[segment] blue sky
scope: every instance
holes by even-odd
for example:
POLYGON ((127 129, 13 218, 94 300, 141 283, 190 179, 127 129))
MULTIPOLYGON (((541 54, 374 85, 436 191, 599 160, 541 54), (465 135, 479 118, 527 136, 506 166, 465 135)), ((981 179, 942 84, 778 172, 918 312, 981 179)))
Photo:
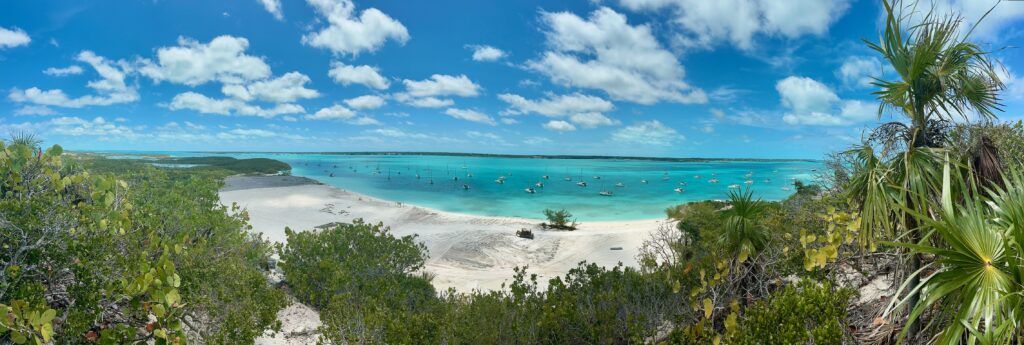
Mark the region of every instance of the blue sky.
MULTIPOLYGON (((441 151, 494 153, 787 158, 817 158, 855 143, 878 120, 868 81, 873 76, 887 77, 880 61, 860 40, 878 37, 880 2, 863 0, 720 0, 469 1, 269 0, 197 1, 140 0, 136 1, 7 1, 0 14, 0 136, 25 131, 76 150, 441 151)), ((1024 40, 1024 2, 1002 2, 978 29, 975 37, 1005 65, 1004 121, 1020 119, 1024 108, 1024 53, 1018 48, 1024 40)), ((971 23, 996 2, 987 0, 933 0, 940 11, 959 10, 971 23)))

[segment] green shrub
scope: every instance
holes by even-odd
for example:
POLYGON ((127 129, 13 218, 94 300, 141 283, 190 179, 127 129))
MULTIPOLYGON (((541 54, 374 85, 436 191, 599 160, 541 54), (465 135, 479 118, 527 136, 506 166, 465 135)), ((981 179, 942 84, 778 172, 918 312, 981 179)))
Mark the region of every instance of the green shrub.
POLYGON ((556 229, 571 230, 575 230, 577 225, 571 213, 564 209, 559 210, 545 209, 543 212, 548 222, 548 226, 556 229))
POLYGON ((298 232, 286 229, 287 245, 280 246, 281 267, 294 295, 301 301, 319 309, 324 325, 321 330, 325 338, 335 343, 436 343, 439 317, 430 314, 439 303, 428 277, 417 273, 423 266, 427 256, 425 246, 415 241, 415 236, 395 237, 381 224, 372 225, 356 220, 351 224, 344 224, 318 231, 298 232))
POLYGON ((283 294, 268 284, 261 268, 271 250, 267 243, 249 234, 244 215, 220 206, 216 195, 219 184, 213 176, 172 173, 141 164, 84 158, 67 159, 58 145, 44 152, 23 142, 0 148, 0 248, 0 308, 29 318, 27 323, 20 317, 0 319, 0 343, 35 338, 56 343, 100 342, 105 343, 126 343, 149 338, 158 343, 180 343, 186 340, 208 343, 247 343, 275 325, 276 313, 285 303, 283 294), (33 313, 47 317, 35 318, 33 313))
POLYGON ((736 331, 727 343, 733 344, 843 344, 844 327, 848 303, 855 294, 854 290, 837 288, 828 283, 820 285, 805 279, 797 286, 789 286, 772 294, 765 300, 760 301, 747 308, 739 320, 736 331))

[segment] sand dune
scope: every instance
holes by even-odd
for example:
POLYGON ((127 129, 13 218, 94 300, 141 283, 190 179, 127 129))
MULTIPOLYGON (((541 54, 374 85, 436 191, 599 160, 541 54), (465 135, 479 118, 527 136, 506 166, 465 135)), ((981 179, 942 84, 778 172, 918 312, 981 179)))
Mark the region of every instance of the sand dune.
POLYGON ((369 222, 381 222, 390 227, 395 235, 417 235, 430 251, 425 269, 435 275, 434 284, 439 289, 454 288, 461 291, 498 288, 512 276, 514 266, 529 266, 529 272, 538 274, 544 284, 551 277, 564 274, 583 260, 607 266, 618 264, 635 265, 637 252, 644 239, 666 221, 658 219, 653 220, 582 223, 576 231, 555 231, 535 230, 535 240, 523 239, 514 235, 519 228, 536 228, 542 220, 532 219, 463 215, 386 201, 301 179, 292 177, 231 177, 219 195, 224 204, 237 203, 249 211, 254 231, 260 232, 272 241, 285 242, 285 226, 301 231, 332 222, 348 222, 359 217, 369 222))

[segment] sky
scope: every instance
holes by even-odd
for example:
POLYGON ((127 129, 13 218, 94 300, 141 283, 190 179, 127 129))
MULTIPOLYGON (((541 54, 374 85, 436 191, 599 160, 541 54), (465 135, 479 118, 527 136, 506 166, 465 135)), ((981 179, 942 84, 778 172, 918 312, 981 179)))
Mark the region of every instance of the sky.
MULTIPOLYGON (((598 0, 556 1, 185 0, 63 1, 4 1, 0 16, 0 138, 24 132, 72 150, 208 151, 438 151, 447 152, 757 158, 818 158, 856 143, 877 123, 901 119, 893 114, 878 115, 871 79, 896 77, 861 40, 877 40, 883 15, 879 0, 598 0)), ((1002 121, 1024 117, 1024 1, 958 0, 923 0, 919 7, 962 13, 966 23, 973 24, 993 5, 997 6, 974 31, 974 41, 991 51, 1004 82, 1002 121)))

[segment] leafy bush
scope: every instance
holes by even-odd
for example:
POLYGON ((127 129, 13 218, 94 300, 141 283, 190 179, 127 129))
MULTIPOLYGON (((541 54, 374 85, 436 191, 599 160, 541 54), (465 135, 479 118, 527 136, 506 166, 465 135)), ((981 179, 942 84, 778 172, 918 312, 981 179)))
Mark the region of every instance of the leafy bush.
POLYGON ((68 160, 58 145, 44 152, 24 141, 5 146, 0 142, 0 248, 0 312, 7 311, 0 321, 0 342, 34 340, 38 342, 71 343, 94 341, 105 343, 126 343, 149 339, 157 343, 183 343, 188 339, 210 343, 249 342, 274 325, 275 315, 285 302, 283 294, 268 285, 260 265, 265 262, 271 248, 263 241, 248 234, 243 214, 231 213, 217 201, 217 183, 213 176, 174 174, 131 162, 101 165, 86 157, 68 160))
POLYGON ((543 212, 548 222, 547 225, 555 229, 572 230, 576 230, 576 221, 572 219, 573 215, 568 211, 564 209, 556 211, 552 209, 545 209, 543 212))
POLYGON ((959 124, 951 130, 945 145, 957 161, 970 161, 969 157, 977 151, 982 137, 988 137, 997 149, 1004 166, 1008 170, 1021 170, 1024 166, 1024 121, 1019 120, 1015 122, 1003 123, 959 124))
POLYGON ((279 247, 282 269, 294 295, 301 301, 319 309, 324 325, 321 331, 328 340, 337 343, 434 343, 437 335, 436 317, 428 314, 437 303, 436 294, 427 276, 414 274, 422 268, 427 257, 426 248, 412 236, 396 238, 381 224, 371 225, 356 219, 352 224, 344 224, 319 231, 297 232, 286 228, 287 244, 279 247))
POLYGON ((746 309, 736 325, 736 330, 727 343, 732 344, 839 344, 843 343, 847 305, 856 292, 850 289, 840 289, 828 284, 819 284, 805 279, 797 286, 790 286, 774 293, 765 300, 758 302, 746 309))

